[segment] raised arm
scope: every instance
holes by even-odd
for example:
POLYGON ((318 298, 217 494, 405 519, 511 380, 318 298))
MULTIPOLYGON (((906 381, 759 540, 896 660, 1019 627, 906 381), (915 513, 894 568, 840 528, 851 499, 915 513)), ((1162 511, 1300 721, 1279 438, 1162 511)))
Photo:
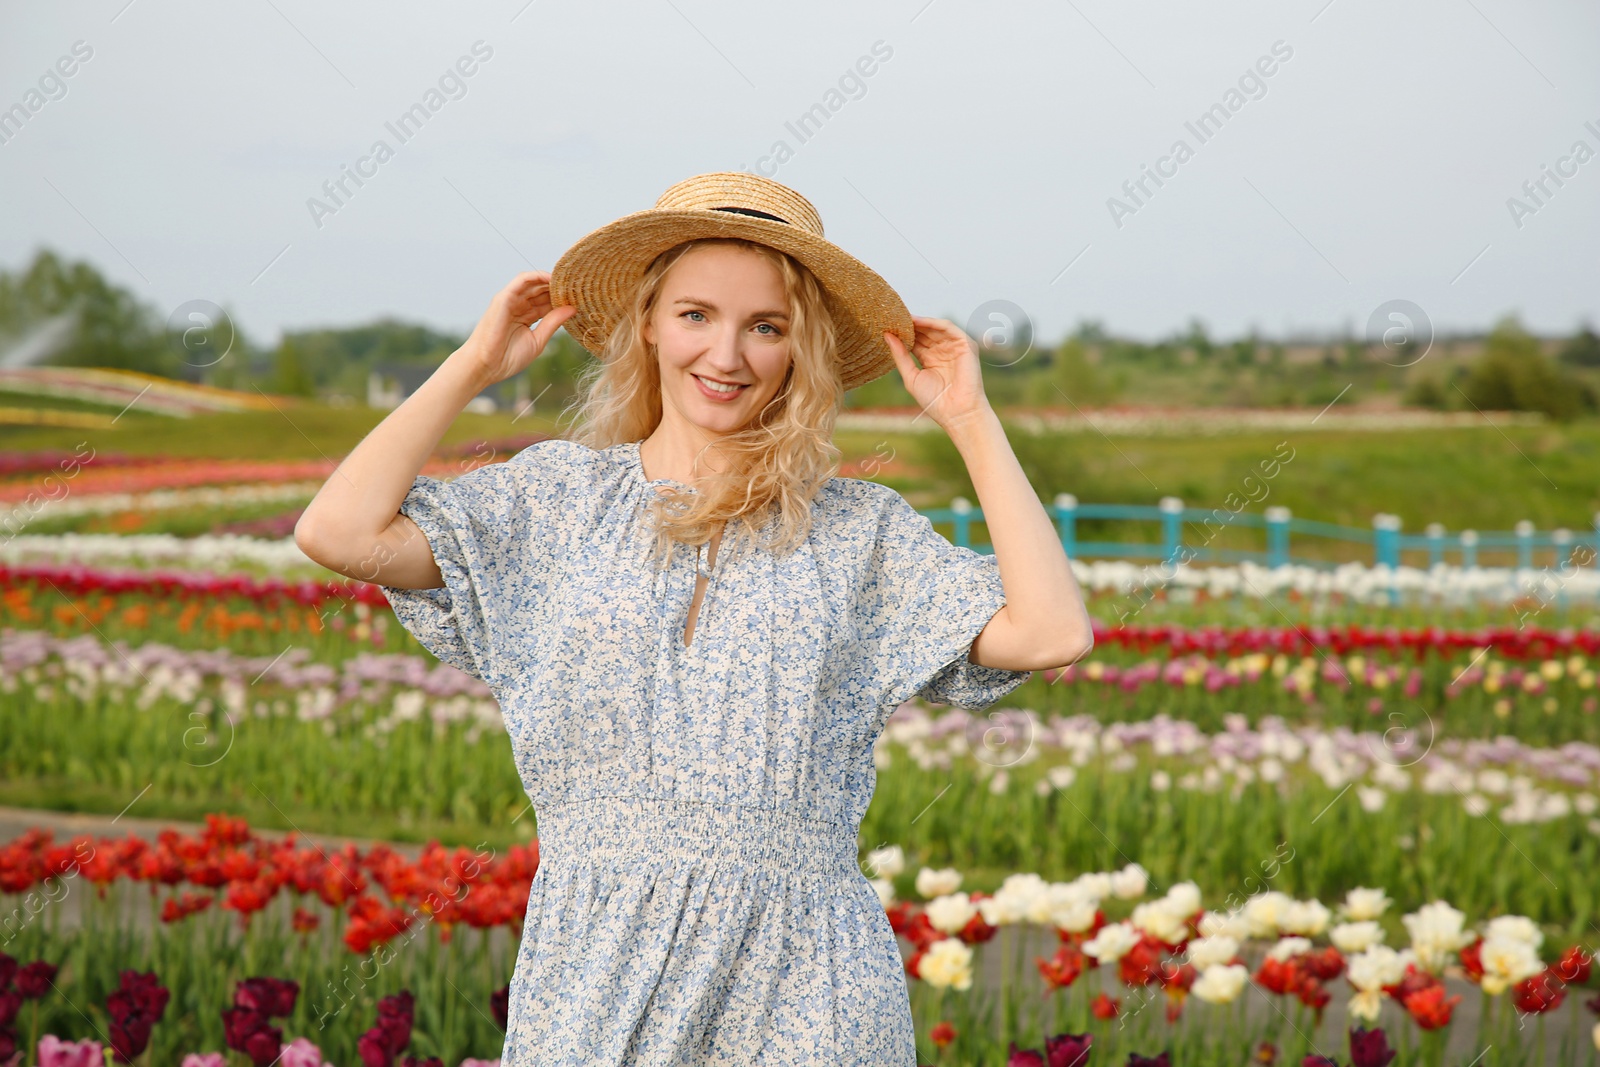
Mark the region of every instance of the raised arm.
POLYGON ((1007 602, 973 642, 968 658, 977 665, 1010 670, 1040 670, 1068 665, 1086 656, 1093 646, 1093 630, 1069 560, 1048 514, 1028 481, 983 390, 978 357, 970 339, 949 321, 913 316, 916 334, 913 351, 922 364, 919 368, 894 332, 884 334, 908 390, 928 415, 949 434, 967 465, 991 539, 1007 602))
POLYGON ((522 371, 540 353, 556 329, 576 312, 571 306, 550 310, 548 271, 523 272, 495 296, 466 343, 450 355, 420 387, 385 418, 345 457, 304 511, 294 530, 296 544, 309 558, 334 571, 359 580, 400 588, 436 588, 445 584, 426 537, 399 509, 420 470, 453 421, 479 392, 522 371))

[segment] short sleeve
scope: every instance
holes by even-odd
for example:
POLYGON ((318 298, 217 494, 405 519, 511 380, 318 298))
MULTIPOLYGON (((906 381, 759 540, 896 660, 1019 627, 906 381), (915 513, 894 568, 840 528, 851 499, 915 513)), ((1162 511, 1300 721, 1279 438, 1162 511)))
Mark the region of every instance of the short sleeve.
POLYGON ((571 478, 567 441, 553 438, 530 445, 507 461, 485 465, 449 481, 418 475, 398 511, 413 521, 427 539, 444 581, 443 587, 413 590, 380 585, 400 624, 441 661, 496 687, 504 676, 501 660, 518 606, 541 602, 554 573, 558 553, 555 503, 571 478))
POLYGON ((886 488, 874 498, 880 500, 876 534, 861 595, 861 632, 867 651, 865 667, 881 696, 880 705, 895 706, 915 696, 931 703, 955 705, 976 711, 988 707, 1029 679, 1033 672, 998 669, 975 664, 968 658, 972 642, 1006 602, 996 557, 952 544, 897 492, 886 488))

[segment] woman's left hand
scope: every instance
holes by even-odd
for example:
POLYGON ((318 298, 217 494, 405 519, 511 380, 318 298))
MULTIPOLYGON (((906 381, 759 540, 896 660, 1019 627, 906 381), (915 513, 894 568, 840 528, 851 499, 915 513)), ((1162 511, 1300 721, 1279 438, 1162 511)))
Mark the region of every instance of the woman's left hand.
POLYGON ((912 352, 908 354, 899 336, 891 331, 885 331, 884 336, 906 387, 921 409, 947 432, 964 421, 981 416, 989 405, 983 389, 979 357, 975 345, 961 329, 947 320, 913 316, 915 332, 912 352), (913 353, 921 366, 912 362, 913 353))

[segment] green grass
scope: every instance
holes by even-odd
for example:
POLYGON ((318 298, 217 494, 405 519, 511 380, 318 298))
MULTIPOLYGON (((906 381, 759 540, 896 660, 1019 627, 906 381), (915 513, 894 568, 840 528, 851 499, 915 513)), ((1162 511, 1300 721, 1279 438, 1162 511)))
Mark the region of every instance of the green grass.
MULTIPOLYGON (((1389 432, 1298 431, 1195 437, 1105 437, 1092 433, 1034 436, 1012 427, 1008 437, 1038 495, 1045 500, 1069 491, 1085 503, 1156 504, 1163 495, 1179 496, 1190 508, 1227 508, 1245 499, 1244 511, 1259 512, 1269 505, 1285 505, 1297 517, 1370 529, 1374 512, 1398 513, 1406 532, 1419 533, 1428 522, 1442 522, 1447 529, 1508 530, 1524 518, 1543 531, 1563 525, 1579 533, 1591 530, 1600 495, 1593 473, 1600 465, 1600 420, 1561 425, 1389 432), (1264 480, 1260 465, 1292 448, 1293 456, 1264 480)), ((340 459, 388 413, 366 408, 280 401, 281 410, 206 415, 188 419, 151 419, 106 430, 0 426, 0 448, 11 451, 74 447, 84 441, 97 450, 207 458, 340 459)), ((913 468, 904 476, 883 477, 920 507, 946 506, 956 494, 978 502, 959 453, 943 433, 890 435, 844 430, 834 436, 846 459, 865 459, 885 443, 913 468)), ((461 414, 443 440, 445 445, 558 429, 551 417, 461 414)), ((1153 522, 1117 530, 1111 523, 1085 522, 1080 525, 1081 539, 1158 540, 1153 522)), ((1214 537, 1214 547, 1260 548, 1260 533, 1228 530, 1214 537)), ((1203 543, 1208 530, 1193 525, 1184 532, 1187 544, 1203 543)), ((1479 562, 1504 565, 1513 559, 1484 552, 1479 562)), ((1316 541, 1296 542, 1295 553, 1314 553, 1316 541)))
MULTIPOLYGON (((1008 436, 1033 487, 1047 501, 1059 492, 1072 492, 1083 503, 1155 504, 1169 494, 1195 509, 1242 509, 1256 514, 1273 505, 1287 506, 1295 517, 1371 529, 1372 516, 1380 511, 1400 515, 1403 532, 1418 534, 1432 521, 1451 530, 1507 531, 1524 518, 1542 531, 1564 526, 1579 534, 1591 532, 1600 497, 1593 473, 1600 465, 1600 422, 1568 425, 1394 432, 1288 431, 1193 438, 1107 438, 1094 434, 1034 436, 1013 429, 1008 436), (1274 454, 1291 457, 1268 478, 1274 454)), ((979 501, 957 450, 944 435, 922 435, 904 455, 925 466, 928 477, 917 489, 919 506, 947 506, 953 495, 979 501)), ((1080 522, 1079 538, 1158 541, 1158 526, 1152 522, 1118 530, 1115 523, 1080 522)), ((1264 548, 1264 534, 1251 530, 1224 530, 1209 543, 1214 547, 1264 548)), ((1183 535, 1186 545, 1203 544, 1211 528, 1190 524, 1183 535)), ((1514 563, 1514 554, 1479 551, 1480 564, 1514 563)), ((1291 541, 1293 554, 1311 553, 1321 539, 1291 541)), ((1370 549, 1354 556, 1343 546, 1337 558, 1371 559, 1370 549)), ((869 455, 874 444, 850 443, 869 455)), ((1421 552, 1405 562, 1426 565, 1421 552)))

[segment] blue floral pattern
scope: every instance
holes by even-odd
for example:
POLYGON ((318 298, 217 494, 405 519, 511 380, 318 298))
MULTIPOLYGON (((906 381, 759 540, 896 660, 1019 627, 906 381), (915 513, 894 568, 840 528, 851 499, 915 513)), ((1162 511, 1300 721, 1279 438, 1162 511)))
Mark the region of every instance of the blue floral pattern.
POLYGON ((418 475, 401 508, 426 536, 446 584, 432 589, 383 588, 400 622, 440 659, 483 680, 498 699, 539 831, 540 851, 512 981, 503 1067, 571 1065, 857 1065, 915 1067, 915 1046, 903 963, 884 909, 859 864, 858 829, 877 784, 871 749, 894 708, 912 696, 980 711, 1028 680, 1030 673, 983 667, 967 659, 971 642, 1006 601, 995 557, 953 545, 891 488, 865 480, 834 477, 814 497, 811 535, 791 554, 720 547, 688 646, 682 639, 700 565, 695 547, 677 545, 665 567, 654 564, 643 506, 660 487, 693 488, 643 474, 637 441, 599 449, 551 438, 447 482, 418 475))

